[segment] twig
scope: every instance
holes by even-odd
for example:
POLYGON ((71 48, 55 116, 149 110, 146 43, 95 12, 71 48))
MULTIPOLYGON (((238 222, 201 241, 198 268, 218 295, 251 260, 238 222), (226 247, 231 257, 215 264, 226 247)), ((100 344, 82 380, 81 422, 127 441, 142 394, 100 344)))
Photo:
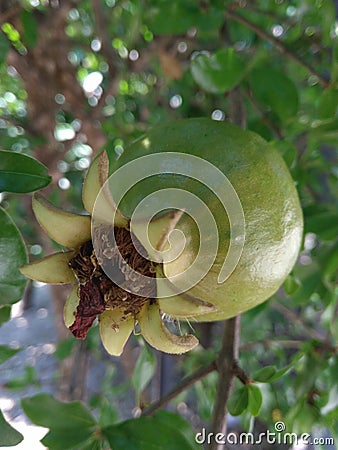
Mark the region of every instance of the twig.
MULTIPOLYGON (((240 316, 237 316, 224 322, 224 329, 222 347, 218 357, 217 363, 219 374, 219 379, 217 387, 216 398, 211 425, 211 431, 214 436, 218 433, 226 434, 226 404, 230 395, 234 378, 238 374, 237 365, 240 328, 240 316)), ((210 450, 219 450, 225 447, 223 444, 219 444, 214 439, 210 445, 210 450)))
POLYGON ((105 15, 102 9, 103 7, 99 0, 91 0, 95 21, 95 25, 97 36, 100 38, 102 47, 102 52, 106 58, 109 66, 109 71, 112 78, 115 76, 115 68, 113 62, 115 58, 116 60, 116 55, 111 45, 111 41, 109 35, 106 33, 107 29, 107 24, 105 15))
POLYGON ((236 86, 229 94, 229 119, 232 123, 246 129, 246 113, 242 95, 241 90, 239 86, 236 86))
POLYGON ((244 92, 253 105, 261 115, 263 121, 274 133, 278 138, 278 139, 282 140, 284 139, 283 135, 278 126, 275 125, 270 119, 267 114, 261 106, 249 91, 250 90, 245 90, 244 92))
POLYGON ((142 416, 148 416, 154 413, 171 400, 176 397, 182 392, 199 380, 203 378, 218 368, 215 360, 208 364, 184 379, 179 383, 167 394, 158 400, 142 410, 142 416))
POLYGON ((240 347, 241 352, 242 351, 250 351, 258 347, 257 346, 257 345, 261 345, 265 348, 276 347, 288 348, 293 349, 299 349, 304 342, 303 340, 271 340, 267 339, 265 340, 261 340, 250 342, 243 343, 240 347))
POLYGON ((95 108, 99 115, 101 111, 103 105, 104 107, 105 100, 110 94, 114 95, 115 84, 114 84, 116 77, 117 73, 116 62, 119 59, 112 47, 110 37, 107 32, 107 19, 103 10, 103 6, 101 0, 91 0, 92 8, 95 21, 95 25, 96 33, 101 42, 102 48, 102 53, 104 56, 108 65, 109 79, 109 85, 106 87, 104 95, 101 96, 99 103, 101 106, 101 108, 95 108))
POLYGON ((272 307, 279 312, 285 316, 289 321, 302 325, 303 328, 311 338, 322 341, 326 338, 320 333, 316 330, 310 327, 306 324, 304 322, 296 313, 289 309, 279 303, 271 303, 272 307))
POLYGON ((263 15, 277 21, 288 24, 288 25, 293 26, 297 25, 297 21, 291 18, 283 16, 269 10, 264 10, 248 2, 247 2, 244 7, 245 9, 261 15, 263 15))
POLYGON ((254 23, 245 18, 241 15, 228 8, 225 12, 225 14, 228 18, 232 19, 250 29, 263 39, 270 43, 283 54, 297 63, 308 70, 308 72, 315 76, 318 80, 321 85, 325 88, 330 85, 330 81, 325 78, 320 74, 309 64, 301 58, 296 54, 291 51, 285 44, 273 36, 267 33, 254 23))

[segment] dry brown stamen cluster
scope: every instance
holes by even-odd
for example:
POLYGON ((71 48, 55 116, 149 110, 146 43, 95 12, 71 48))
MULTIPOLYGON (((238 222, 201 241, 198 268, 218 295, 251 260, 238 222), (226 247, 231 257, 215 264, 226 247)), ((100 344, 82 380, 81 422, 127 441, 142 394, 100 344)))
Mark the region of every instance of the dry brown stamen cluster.
POLYGON ((97 244, 95 251, 91 240, 82 245, 78 253, 69 261, 69 265, 74 272, 80 284, 79 289, 80 302, 76 313, 75 322, 70 328, 76 337, 84 338, 97 315, 108 309, 122 309, 124 321, 128 316, 136 317, 145 303, 156 296, 156 280, 155 275, 156 269, 153 263, 141 255, 134 246, 134 241, 137 247, 141 245, 135 236, 131 236, 130 232, 126 229, 105 225, 101 225, 94 230, 97 244), (102 266, 111 269, 115 282, 105 274, 102 266), (129 292, 123 288, 124 285, 135 292, 142 292, 142 296, 129 292))

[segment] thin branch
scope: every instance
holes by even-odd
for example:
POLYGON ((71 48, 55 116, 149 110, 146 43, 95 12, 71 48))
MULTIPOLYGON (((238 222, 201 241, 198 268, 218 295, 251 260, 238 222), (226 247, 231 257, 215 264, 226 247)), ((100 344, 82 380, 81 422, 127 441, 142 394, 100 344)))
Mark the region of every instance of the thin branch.
POLYGON ((263 15, 281 23, 285 23, 289 25, 290 26, 296 26, 298 22, 294 19, 290 17, 286 17, 272 11, 268 10, 264 10, 248 2, 245 5, 245 9, 261 15, 263 15))
POLYGON ((233 369, 234 377, 235 377, 241 381, 244 385, 251 383, 252 381, 248 376, 244 370, 239 366, 237 360, 235 360, 233 364, 233 369))
POLYGON ((252 104, 257 110, 261 115, 262 120, 273 132, 280 140, 284 139, 283 135, 278 126, 277 126, 271 121, 266 112, 256 100, 253 95, 248 91, 250 90, 245 90, 244 92, 252 104))
POLYGON ((225 14, 228 18, 232 19, 250 29, 263 39, 267 41, 271 44, 283 54, 297 63, 303 67, 307 69, 307 71, 316 77, 321 85, 325 88, 330 85, 330 81, 317 72, 313 67, 301 58, 296 54, 291 51, 285 44, 273 36, 267 33, 254 23, 245 18, 241 15, 237 13, 230 9, 226 9, 225 14))
POLYGON ((251 351, 258 347, 257 346, 257 345, 261 345, 265 348, 275 347, 279 347, 293 349, 298 349, 304 344, 304 340, 271 340, 267 339, 265 340, 252 341, 244 343, 240 346, 240 350, 243 351, 251 351))
POLYGON ((101 42, 102 49, 102 53, 104 56, 108 65, 109 77, 109 84, 106 88, 104 93, 101 97, 98 106, 102 106, 95 109, 100 113, 103 106, 104 106, 105 100, 109 95, 113 95, 116 87, 115 83, 117 72, 116 61, 119 59, 113 48, 111 44, 111 38, 107 32, 108 28, 107 23, 107 18, 103 10, 103 6, 101 0, 91 0, 92 7, 95 24, 96 33, 101 42))
MULTIPOLYGON (((234 378, 238 374, 237 365, 240 328, 240 316, 237 316, 224 322, 224 330, 221 350, 218 356, 217 363, 219 374, 219 379, 217 387, 216 398, 211 425, 211 431, 214 436, 218 433, 226 434, 226 415, 227 413, 226 404, 230 395, 234 378)), ((210 450, 219 450, 224 448, 223 444, 218 444, 215 439, 210 445, 210 450)))
POLYGON ((297 324, 300 324, 310 337, 314 339, 322 341, 326 338, 320 333, 316 330, 310 327, 306 324, 304 322, 294 311, 290 310, 281 304, 279 303, 271 303, 272 307, 283 315, 290 321, 297 324))
POLYGON ((104 13, 102 4, 100 0, 91 0, 94 15, 96 32, 101 42, 102 48, 102 52, 107 60, 109 66, 109 70, 111 78, 115 78, 115 72, 114 61, 117 57, 111 45, 111 41, 110 37, 107 33, 107 22, 106 17, 104 13))
POLYGON ((232 123, 241 127, 245 129, 246 127, 246 113, 242 95, 241 88, 237 85, 229 94, 229 119, 232 123))
POLYGON ((153 414, 162 407, 170 401, 188 388, 196 382, 206 376, 217 368, 216 361, 214 360, 205 366, 201 368, 189 376, 185 378, 179 383, 167 394, 158 400, 142 410, 142 416, 148 416, 153 414))

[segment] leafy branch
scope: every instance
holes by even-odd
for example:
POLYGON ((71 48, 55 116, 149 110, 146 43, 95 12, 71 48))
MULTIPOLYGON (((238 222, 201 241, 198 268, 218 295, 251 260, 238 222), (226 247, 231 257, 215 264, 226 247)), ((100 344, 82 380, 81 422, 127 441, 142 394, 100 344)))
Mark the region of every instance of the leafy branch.
POLYGON ((290 59, 291 59, 306 69, 310 73, 316 77, 321 85, 325 88, 330 85, 330 81, 328 80, 319 73, 308 63, 292 51, 282 42, 278 39, 271 35, 266 32, 257 25, 236 12, 229 8, 225 12, 225 16, 243 25, 251 30, 263 39, 267 41, 272 45, 284 55, 290 59))

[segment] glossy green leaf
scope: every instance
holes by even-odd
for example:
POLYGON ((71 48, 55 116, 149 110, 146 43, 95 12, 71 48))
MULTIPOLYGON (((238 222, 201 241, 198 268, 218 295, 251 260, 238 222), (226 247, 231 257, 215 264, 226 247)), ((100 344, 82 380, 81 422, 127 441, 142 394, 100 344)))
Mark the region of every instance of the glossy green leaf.
POLYGON ((32 11, 23 10, 21 13, 21 22, 23 29, 23 42, 30 48, 34 47, 36 45, 38 36, 38 25, 36 20, 34 16, 34 12, 32 11))
POLYGON ((304 208, 304 229, 305 233, 311 232, 316 234, 323 240, 331 240, 335 238, 338 234, 338 214, 336 210, 332 209, 322 209, 314 207, 312 208, 304 208))
POLYGON ((302 401, 297 403, 293 409, 288 414, 286 418, 286 422, 291 426, 287 428, 291 429, 299 435, 303 433, 309 433, 309 432, 316 423, 317 425, 320 415, 320 411, 314 406, 302 401))
POLYGON ((27 257, 26 248, 21 235, 15 224, 6 212, 0 206, 0 305, 5 305, 14 303, 18 301, 22 298, 27 280, 19 271, 19 267, 27 263, 27 257))
POLYGON ((263 399, 261 391, 258 386, 256 386, 252 384, 251 384, 249 385, 248 386, 248 409, 252 416, 258 416, 261 408, 263 399))
POLYGON ((136 391, 138 398, 153 376, 155 372, 156 366, 156 360, 154 355, 152 351, 147 346, 143 346, 141 352, 139 356, 131 379, 133 387, 136 391))
POLYGON ((283 286, 286 294, 289 296, 291 296, 300 288, 301 284, 299 280, 292 275, 289 275, 284 282, 283 286))
POLYGON ((22 407, 25 413, 33 423, 51 429, 51 431, 58 431, 63 432, 67 430, 72 430, 76 429, 81 430, 85 430, 95 425, 96 422, 88 409, 80 402, 76 401, 68 403, 61 402, 55 399, 49 394, 39 394, 32 397, 21 399, 22 407))
POLYGON ((146 22, 151 31, 157 34, 182 34, 195 24, 195 19, 198 14, 199 10, 198 6, 184 0, 179 0, 174 2, 165 0, 163 0, 153 2, 146 14, 146 22))
POLYGON ((235 87, 241 80, 244 75, 245 69, 245 65, 236 53, 232 47, 228 49, 222 49, 209 56, 210 55, 200 54, 194 58, 191 63, 191 68, 192 76, 199 85, 201 87, 208 92, 215 93, 224 93, 235 87))
POLYGON ((260 369, 256 372, 253 374, 252 379, 255 381, 263 383, 269 382, 272 377, 276 374, 277 370, 275 366, 267 366, 260 369))
POLYGON ((318 115, 320 119, 325 119, 333 117, 336 114, 338 106, 338 90, 335 86, 331 86, 322 93, 318 105, 318 115))
POLYGON ((50 450, 61 450, 72 449, 79 444, 84 444, 79 448, 82 448, 86 441, 93 435, 93 431, 91 429, 75 428, 74 429, 54 430, 48 432, 46 436, 41 440, 42 444, 46 446, 50 450))
POLYGON ((263 108, 276 114, 283 123, 296 115, 299 105, 298 92, 294 83, 280 70, 265 65, 265 66, 256 68, 251 71, 248 77, 251 91, 253 95, 263 108))
POLYGON ((0 345, 0 364, 4 363, 5 361, 9 359, 21 350, 21 348, 17 349, 14 349, 5 345, 0 345))
POLYGON ((41 385, 38 379, 38 375, 36 369, 29 365, 24 368, 24 373, 17 376, 13 376, 7 381, 5 385, 7 389, 17 390, 21 389, 26 388, 33 385, 38 387, 42 386, 41 385))
POLYGON ((20 443, 23 439, 23 437, 21 433, 20 433, 11 426, 5 419, 0 409, 0 447, 11 446, 15 446, 20 443))
POLYGON ((196 431, 189 423, 178 414, 168 411, 164 410, 160 410, 160 411, 156 413, 156 420, 160 423, 162 423, 172 427, 173 428, 180 431, 181 434, 186 438, 187 442, 187 449, 200 449, 201 447, 195 442, 196 431))
POLYGON ((236 416, 240 415, 241 414, 247 409, 248 405, 249 398, 248 387, 249 386, 245 385, 233 391, 227 403, 227 408, 231 415, 236 416))
POLYGON ((311 264, 298 267, 294 270, 296 274, 300 281, 300 287, 293 293, 292 298, 294 304, 307 304, 312 294, 318 290, 322 283, 322 276, 320 268, 317 263, 317 260, 311 264))
POLYGON ((336 15, 337 15, 335 2, 327 0, 319 3, 320 7, 318 13, 318 18, 320 18, 321 25, 322 31, 322 37, 324 45, 331 45, 332 41, 332 30, 335 25, 336 15))
POLYGON ((332 60, 331 79, 332 83, 337 83, 338 79, 338 45, 337 40, 333 40, 335 41, 332 41, 332 60))
POLYGON ((273 142, 274 148, 278 148, 277 149, 282 156, 286 163, 289 168, 293 168, 296 162, 298 152, 296 147, 290 143, 286 141, 277 141, 273 142))
POLYGON ((8 52, 10 48, 10 44, 5 34, 0 31, 0 64, 4 63, 7 57, 8 52))
POLYGON ((41 189, 46 186, 51 182, 51 177, 48 175, 47 168, 35 159, 29 156, 22 154, 4 150, 0 150, 0 192, 29 193, 41 189))
POLYGON ((11 306, 7 305, 3 306, 0 306, 0 326, 4 323, 8 321, 10 319, 11 313, 11 306))
POLYGON ((198 447, 194 440, 187 439, 180 428, 177 428, 177 421, 172 422, 168 415, 165 421, 163 415, 159 418, 155 415, 151 417, 143 417, 136 419, 128 420, 119 424, 102 429, 103 434, 107 439, 109 443, 114 450, 175 450, 179 449, 190 450, 196 450, 198 447))

